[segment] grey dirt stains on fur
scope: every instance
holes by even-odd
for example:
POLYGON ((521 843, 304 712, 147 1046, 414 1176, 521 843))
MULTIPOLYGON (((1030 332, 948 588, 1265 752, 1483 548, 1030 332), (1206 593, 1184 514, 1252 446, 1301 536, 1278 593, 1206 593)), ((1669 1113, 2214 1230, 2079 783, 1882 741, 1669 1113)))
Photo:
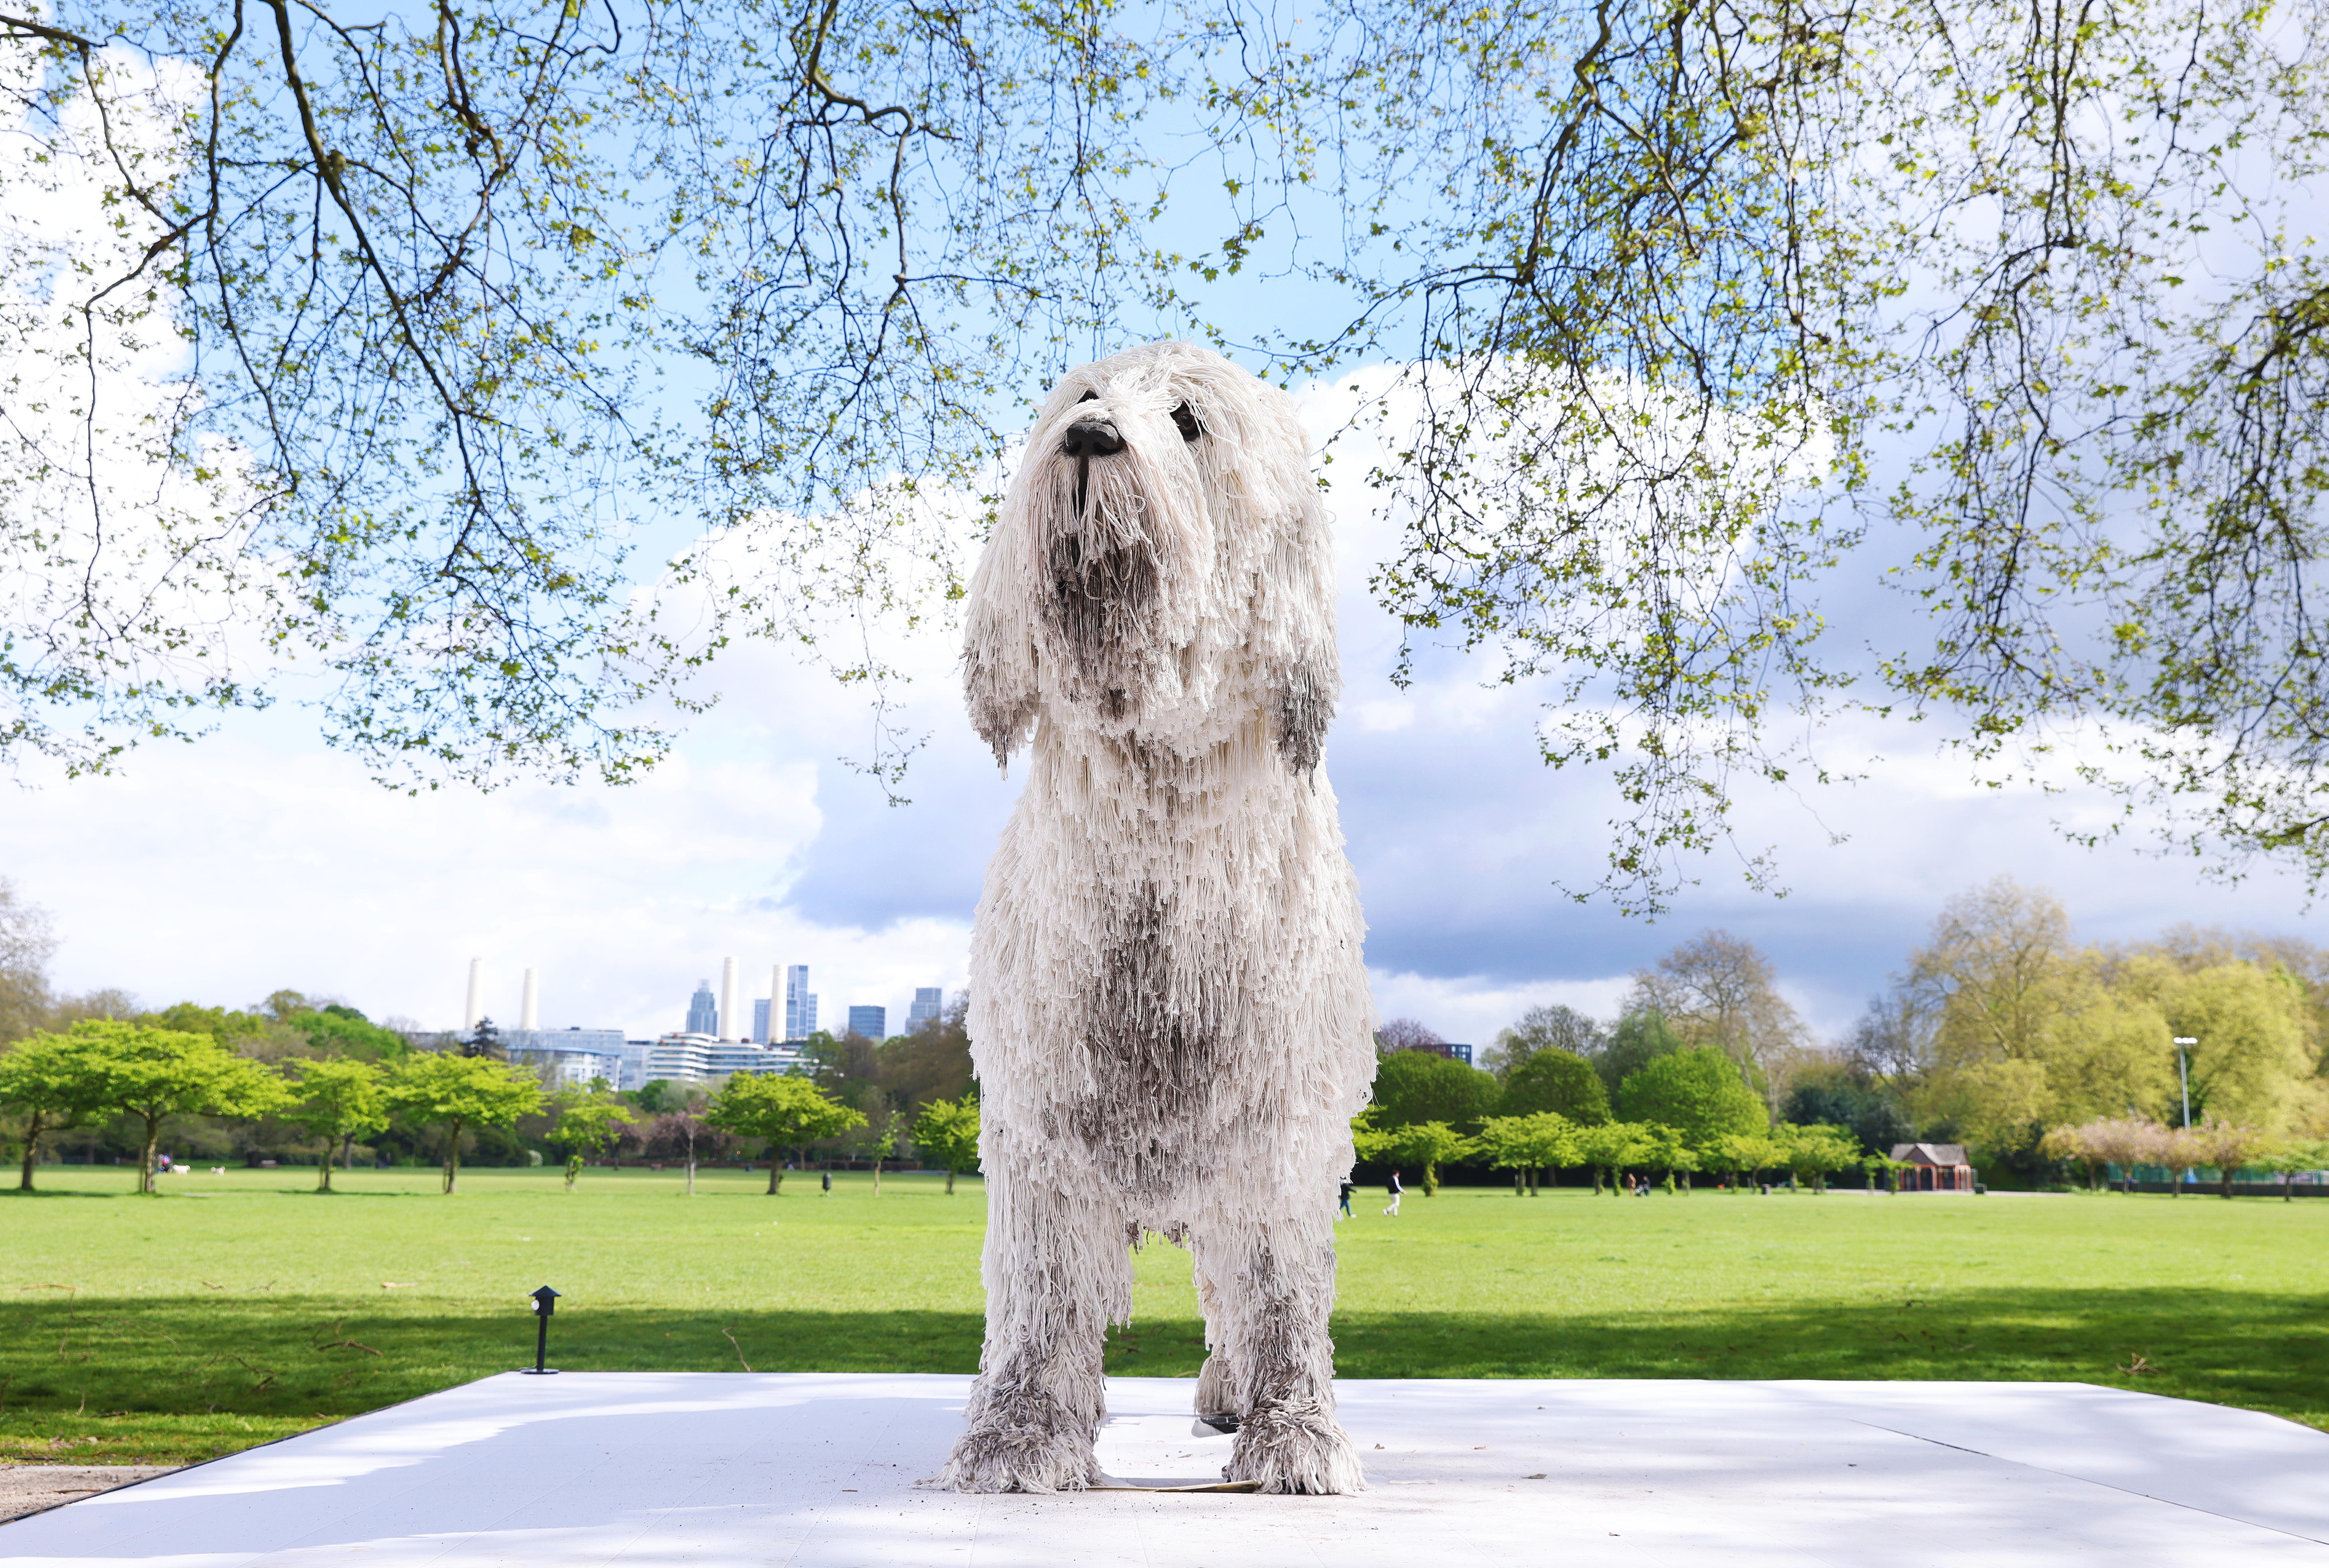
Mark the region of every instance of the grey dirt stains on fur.
POLYGON ((1058 534, 1050 543, 1051 611, 1066 641, 1088 669, 1100 667, 1114 644, 1133 639, 1137 628, 1131 624, 1155 599, 1158 580, 1155 552, 1135 516, 1127 518, 1112 507, 1082 508, 1076 528, 1058 534))
POLYGON ((975 649, 966 651, 965 660, 965 685, 970 716, 975 730, 994 752, 999 766, 1006 766, 1011 752, 1025 741, 1032 728, 1038 703, 1031 693, 1011 691, 1005 683, 995 679, 987 661, 975 649))
POLYGON ((1109 912, 1098 982, 1088 994, 1091 1092, 1063 1106, 1067 1130, 1094 1150, 1108 1150, 1119 1190, 1132 1197, 1161 1197, 1182 1175, 1180 1148, 1168 1136, 1202 1122, 1221 1063, 1210 987, 1201 976, 1175 974, 1169 905, 1157 888, 1147 885, 1109 912))
POLYGON ((1277 694, 1276 741, 1288 765, 1298 774, 1315 770, 1321 758, 1325 735, 1333 714, 1334 700, 1314 672, 1305 666, 1292 670, 1277 694))

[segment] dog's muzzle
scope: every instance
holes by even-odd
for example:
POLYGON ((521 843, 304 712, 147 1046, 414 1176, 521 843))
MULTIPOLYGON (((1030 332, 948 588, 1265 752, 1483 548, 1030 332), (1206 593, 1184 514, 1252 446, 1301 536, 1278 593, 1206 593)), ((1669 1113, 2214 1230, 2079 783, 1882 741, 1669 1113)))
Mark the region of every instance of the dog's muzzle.
POLYGON ((1125 450, 1126 443, 1116 428, 1099 421, 1086 420, 1071 424, 1061 439, 1061 453, 1077 460, 1073 510, 1080 519, 1084 515, 1089 488, 1089 465, 1091 458, 1115 456, 1125 450))
POLYGON ((1095 420, 1083 420, 1071 425, 1062 438, 1061 449, 1063 455, 1081 459, 1116 455, 1123 451, 1126 444, 1119 433, 1111 426, 1095 420))

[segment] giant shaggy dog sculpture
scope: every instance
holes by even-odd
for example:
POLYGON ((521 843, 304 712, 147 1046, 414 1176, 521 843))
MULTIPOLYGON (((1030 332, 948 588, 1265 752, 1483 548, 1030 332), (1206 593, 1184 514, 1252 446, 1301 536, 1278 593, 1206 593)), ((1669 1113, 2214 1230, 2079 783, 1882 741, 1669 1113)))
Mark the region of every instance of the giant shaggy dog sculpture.
POLYGON ((1225 1476, 1274 1492, 1344 1493, 1363 1486, 1356 1452, 1334 1420, 1329 1322, 1336 1185, 1353 1157, 1348 1121, 1364 1100, 1375 1061, 1360 905, 1319 752, 1339 686, 1330 540, 1291 400, 1210 350, 1171 342, 1127 351, 1067 374, 1044 403, 968 592, 965 680, 971 719, 1001 761, 1030 743, 1029 779, 989 869, 974 927, 968 983, 990 1218, 982 1270, 989 1299, 982 1370, 940 1484, 972 1491, 1080 1489, 1096 1480, 1105 1327, 1130 1316, 1130 1247, 1151 1231, 1192 1249, 1210 1353, 1195 1388, 1198 1412, 1237 1431, 1225 1476))

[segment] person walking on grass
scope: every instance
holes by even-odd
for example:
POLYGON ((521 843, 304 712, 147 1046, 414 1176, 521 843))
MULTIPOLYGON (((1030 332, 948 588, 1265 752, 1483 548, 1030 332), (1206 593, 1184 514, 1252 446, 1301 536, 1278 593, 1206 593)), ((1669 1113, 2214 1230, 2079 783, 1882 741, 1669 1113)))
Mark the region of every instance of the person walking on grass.
POLYGON ((1390 1197, 1390 1203, 1382 1212, 1387 1217, 1398 1217, 1404 1189, 1398 1171, 1394 1169, 1391 1172, 1386 1189, 1390 1197))
POLYGON ((1338 1203, 1340 1218, 1353 1217, 1351 1201, 1354 1191, 1354 1184, 1347 1176, 1340 1182, 1338 1203))

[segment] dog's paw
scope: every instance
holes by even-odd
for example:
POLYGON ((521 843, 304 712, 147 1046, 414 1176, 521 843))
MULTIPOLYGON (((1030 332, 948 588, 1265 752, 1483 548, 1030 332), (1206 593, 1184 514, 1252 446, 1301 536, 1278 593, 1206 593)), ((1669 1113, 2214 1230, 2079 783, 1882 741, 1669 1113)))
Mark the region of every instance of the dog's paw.
POLYGON ((1048 1410, 992 1413, 974 1423, 957 1442, 945 1467, 930 1484, 953 1490, 981 1493, 1017 1492, 1045 1493, 1082 1490, 1100 1478, 1089 1427, 1056 1418, 1057 1412, 1048 1410))
POLYGON ((1233 1481, 1259 1481, 1264 1493, 1318 1495, 1351 1494, 1366 1490, 1359 1455, 1354 1444, 1317 1402, 1306 1400, 1265 1405, 1242 1419, 1238 1427, 1236 1443, 1223 1478, 1233 1481))

